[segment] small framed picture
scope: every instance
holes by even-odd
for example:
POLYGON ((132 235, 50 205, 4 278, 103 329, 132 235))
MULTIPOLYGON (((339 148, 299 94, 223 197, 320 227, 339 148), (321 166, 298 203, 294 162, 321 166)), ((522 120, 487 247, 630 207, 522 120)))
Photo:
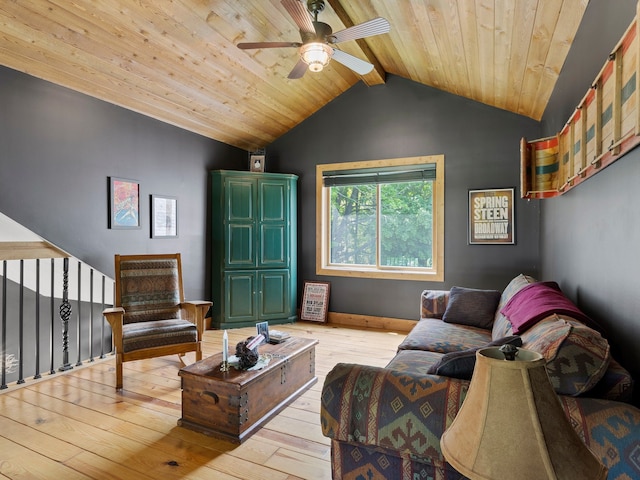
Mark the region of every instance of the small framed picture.
POLYGON ((161 195, 151 195, 151 238, 175 238, 178 236, 177 197, 161 195))
POLYGON ((265 154, 249 154, 249 163, 250 163, 249 167, 251 172, 265 172, 265 154))
POLYGON ((302 320, 321 322, 326 322, 327 318, 329 298, 330 288, 330 282, 325 282, 305 281, 304 285, 301 309, 300 318, 302 320))
POLYGON ((256 323, 257 336, 258 335, 262 334, 265 338, 265 342, 268 343, 270 342, 269 329, 269 325, 267 321, 256 323))
POLYGON ((122 179, 124 178, 109 177, 109 229, 135 229, 140 228, 140 183, 136 180, 122 179))
POLYGON ((496 244, 500 245, 515 244, 514 213, 515 188, 503 188, 500 189, 469 190, 469 224, 468 241, 469 245, 478 244, 496 244))

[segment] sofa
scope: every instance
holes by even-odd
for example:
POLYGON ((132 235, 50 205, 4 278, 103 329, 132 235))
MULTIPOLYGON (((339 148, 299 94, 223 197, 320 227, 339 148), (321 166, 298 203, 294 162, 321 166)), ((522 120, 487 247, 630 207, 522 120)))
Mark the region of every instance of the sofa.
POLYGON ((558 285, 553 282, 539 282, 527 275, 517 275, 502 292, 455 287, 448 291, 427 290, 421 293, 420 319, 399 346, 396 355, 386 367, 339 363, 326 376, 321 395, 321 423, 323 435, 331 439, 332 475, 334 479, 401 479, 448 480, 465 478, 446 462, 440 447, 440 438, 455 417, 464 400, 473 371, 476 350, 491 344, 512 343, 544 355, 549 377, 569 421, 583 441, 608 469, 610 480, 640 479, 640 410, 630 404, 633 384, 630 374, 611 355, 610 346, 596 324, 563 295, 558 285))

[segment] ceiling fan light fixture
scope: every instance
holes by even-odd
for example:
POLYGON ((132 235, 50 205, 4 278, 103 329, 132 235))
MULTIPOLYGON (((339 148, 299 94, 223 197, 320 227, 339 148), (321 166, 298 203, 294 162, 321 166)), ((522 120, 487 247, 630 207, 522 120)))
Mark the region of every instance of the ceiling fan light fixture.
POLYGON ((328 64, 333 53, 333 49, 327 44, 318 42, 304 44, 300 49, 300 55, 303 61, 308 64, 310 72, 320 72, 328 64))

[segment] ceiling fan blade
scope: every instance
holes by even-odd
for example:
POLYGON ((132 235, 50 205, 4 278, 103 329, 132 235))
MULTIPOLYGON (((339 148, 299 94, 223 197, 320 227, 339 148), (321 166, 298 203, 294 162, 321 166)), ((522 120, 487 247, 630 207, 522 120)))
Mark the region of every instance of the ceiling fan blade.
POLYGON ((301 32, 315 34, 315 28, 313 24, 313 21, 305 5, 299 0, 281 0, 281 3, 293 19, 301 32))
POLYGON ((385 18, 379 17, 334 33, 329 37, 329 41, 333 43, 338 43, 346 41, 359 39, 386 33, 390 32, 390 24, 385 18))
POLYGON ((308 67, 308 66, 301 58, 294 67, 290 73, 287 78, 292 79, 298 79, 304 76, 305 73, 308 67))
POLYGON ((365 75, 371 72, 374 66, 370 63, 360 59, 352 55, 342 51, 334 48, 333 54, 332 58, 338 62, 344 65, 357 73, 361 75, 365 75))
POLYGON ((238 43, 237 47, 241 49, 258 49, 271 48, 294 47, 300 47, 302 43, 296 42, 247 42, 243 43, 238 43))

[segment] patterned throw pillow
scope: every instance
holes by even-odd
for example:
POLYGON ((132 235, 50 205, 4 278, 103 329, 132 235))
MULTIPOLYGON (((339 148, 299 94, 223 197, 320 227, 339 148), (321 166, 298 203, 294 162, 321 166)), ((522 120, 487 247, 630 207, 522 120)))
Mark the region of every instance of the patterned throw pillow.
POLYGON ((556 393, 563 395, 577 396, 587 392, 596 385, 606 372, 610 359, 610 348, 608 342, 596 331, 567 316, 553 314, 535 325, 522 334, 522 338, 525 348, 542 354, 546 361, 547 373, 556 393))
POLYGON ((500 299, 501 293, 495 290, 482 290, 459 287, 455 286, 451 288, 448 305, 442 319, 445 322, 490 329, 492 326, 496 310, 500 299))
POLYGON ((449 298, 449 290, 424 290, 421 295, 421 307, 420 318, 432 318, 441 319, 446 309, 449 298))
POLYGON ((428 369, 427 373, 467 380, 471 379, 474 370, 476 359, 476 352, 481 348, 503 346, 501 345, 510 344, 520 348, 523 344, 522 339, 518 336, 509 336, 491 342, 483 347, 474 348, 458 352, 453 352, 443 355, 439 362, 433 365, 428 369))

